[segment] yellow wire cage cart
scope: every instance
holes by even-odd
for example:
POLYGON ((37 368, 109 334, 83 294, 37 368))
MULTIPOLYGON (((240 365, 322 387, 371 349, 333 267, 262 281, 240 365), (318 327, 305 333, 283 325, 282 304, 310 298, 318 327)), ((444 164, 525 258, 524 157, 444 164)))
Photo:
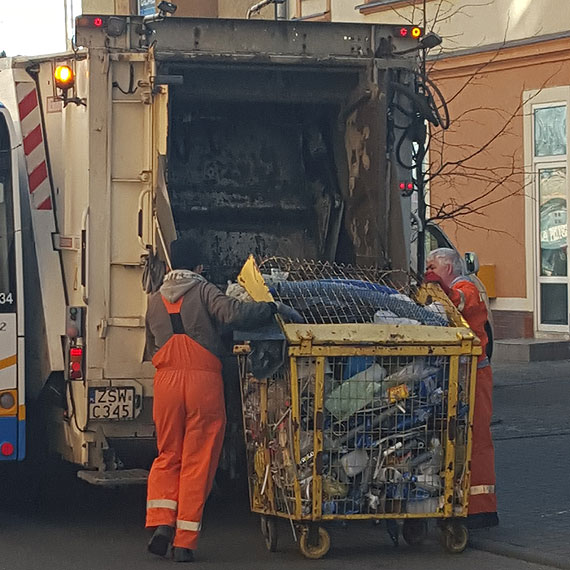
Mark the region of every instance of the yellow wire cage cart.
POLYGON ((400 531, 407 544, 419 544, 427 535, 427 519, 438 519, 443 546, 450 552, 463 552, 469 536, 461 517, 467 516, 472 421, 477 355, 481 354, 480 343, 437 285, 423 286, 411 301, 410 290, 402 274, 326 263, 274 258, 259 264, 250 256, 237 280, 255 301, 278 300, 298 310, 305 323, 287 323, 280 319, 277 328, 239 337, 234 348, 239 363, 251 509, 261 515, 261 528, 268 550, 277 550, 277 517, 289 519, 301 551, 307 558, 320 559, 330 549, 330 537, 323 524, 334 520, 385 519, 391 539, 397 544, 400 531))

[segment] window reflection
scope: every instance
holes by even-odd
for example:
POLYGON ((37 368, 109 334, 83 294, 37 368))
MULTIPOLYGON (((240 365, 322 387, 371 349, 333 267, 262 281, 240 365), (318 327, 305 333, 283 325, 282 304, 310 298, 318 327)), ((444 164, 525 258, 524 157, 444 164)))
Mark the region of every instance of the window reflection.
POLYGON ((566 106, 561 106, 547 107, 535 109, 534 114, 534 153, 537 157, 565 155, 567 150, 566 135, 566 106))
POLYGON ((566 168, 561 168, 540 169, 539 177, 540 222, 541 276, 567 276, 567 211, 566 188, 566 168))

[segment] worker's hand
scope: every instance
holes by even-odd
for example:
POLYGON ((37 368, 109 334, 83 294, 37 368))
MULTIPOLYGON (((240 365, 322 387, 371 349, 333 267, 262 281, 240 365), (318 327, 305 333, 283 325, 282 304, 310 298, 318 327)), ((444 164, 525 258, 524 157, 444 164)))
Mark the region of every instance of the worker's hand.
POLYGON ((430 270, 425 273, 423 281, 426 283, 438 283, 446 294, 448 294, 450 290, 448 286, 444 283, 441 277, 435 272, 430 270))
POLYGON ((305 321, 301 314, 291 307, 281 302, 278 301, 274 303, 276 308, 277 313, 279 313, 285 321, 289 322, 298 323, 304 323, 305 321))

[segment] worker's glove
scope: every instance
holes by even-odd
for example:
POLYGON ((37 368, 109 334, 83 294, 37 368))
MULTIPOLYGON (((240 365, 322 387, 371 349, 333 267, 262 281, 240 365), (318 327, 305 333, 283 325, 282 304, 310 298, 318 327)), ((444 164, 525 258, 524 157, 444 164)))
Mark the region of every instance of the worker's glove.
POLYGON ((304 323, 305 321, 301 314, 291 307, 281 302, 277 301, 274 303, 277 314, 278 312, 286 322, 300 323, 304 323))
POLYGON ((424 276, 423 283, 438 283, 444 292, 447 294, 449 293, 450 289, 443 281, 442 278, 433 271, 427 271, 424 276))

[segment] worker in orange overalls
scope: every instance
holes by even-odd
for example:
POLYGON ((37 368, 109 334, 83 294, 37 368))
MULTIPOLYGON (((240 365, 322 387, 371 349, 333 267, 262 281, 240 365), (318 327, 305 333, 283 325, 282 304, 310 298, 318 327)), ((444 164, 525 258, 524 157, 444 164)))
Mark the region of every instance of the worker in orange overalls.
POLYGON ((212 486, 223 442, 226 419, 220 355, 223 351, 219 329, 221 324, 248 329, 269 324, 277 311, 287 320, 302 320, 297 312, 281 303, 244 303, 225 295, 201 275, 203 268, 199 254, 188 240, 178 239, 171 244, 171 263, 173 270, 167 274, 160 290, 149 298, 146 320, 146 353, 155 366, 153 415, 156 427, 158 455, 152 466, 148 482, 146 527, 156 528, 148 546, 150 553, 165 556, 171 544, 174 561, 192 563, 199 534, 204 506, 212 486))
POLYGON ((462 259, 454 249, 440 248, 431 252, 428 256, 424 281, 438 283, 466 320, 470 327, 480 340, 483 352, 478 361, 474 410, 472 440, 471 480, 467 523, 470 528, 483 528, 498 525, 497 504, 495 489, 495 476, 494 447, 490 427, 492 415, 492 394, 493 386, 492 371, 486 353, 488 338, 484 328, 488 319, 487 308, 476 285, 463 275, 462 259))

